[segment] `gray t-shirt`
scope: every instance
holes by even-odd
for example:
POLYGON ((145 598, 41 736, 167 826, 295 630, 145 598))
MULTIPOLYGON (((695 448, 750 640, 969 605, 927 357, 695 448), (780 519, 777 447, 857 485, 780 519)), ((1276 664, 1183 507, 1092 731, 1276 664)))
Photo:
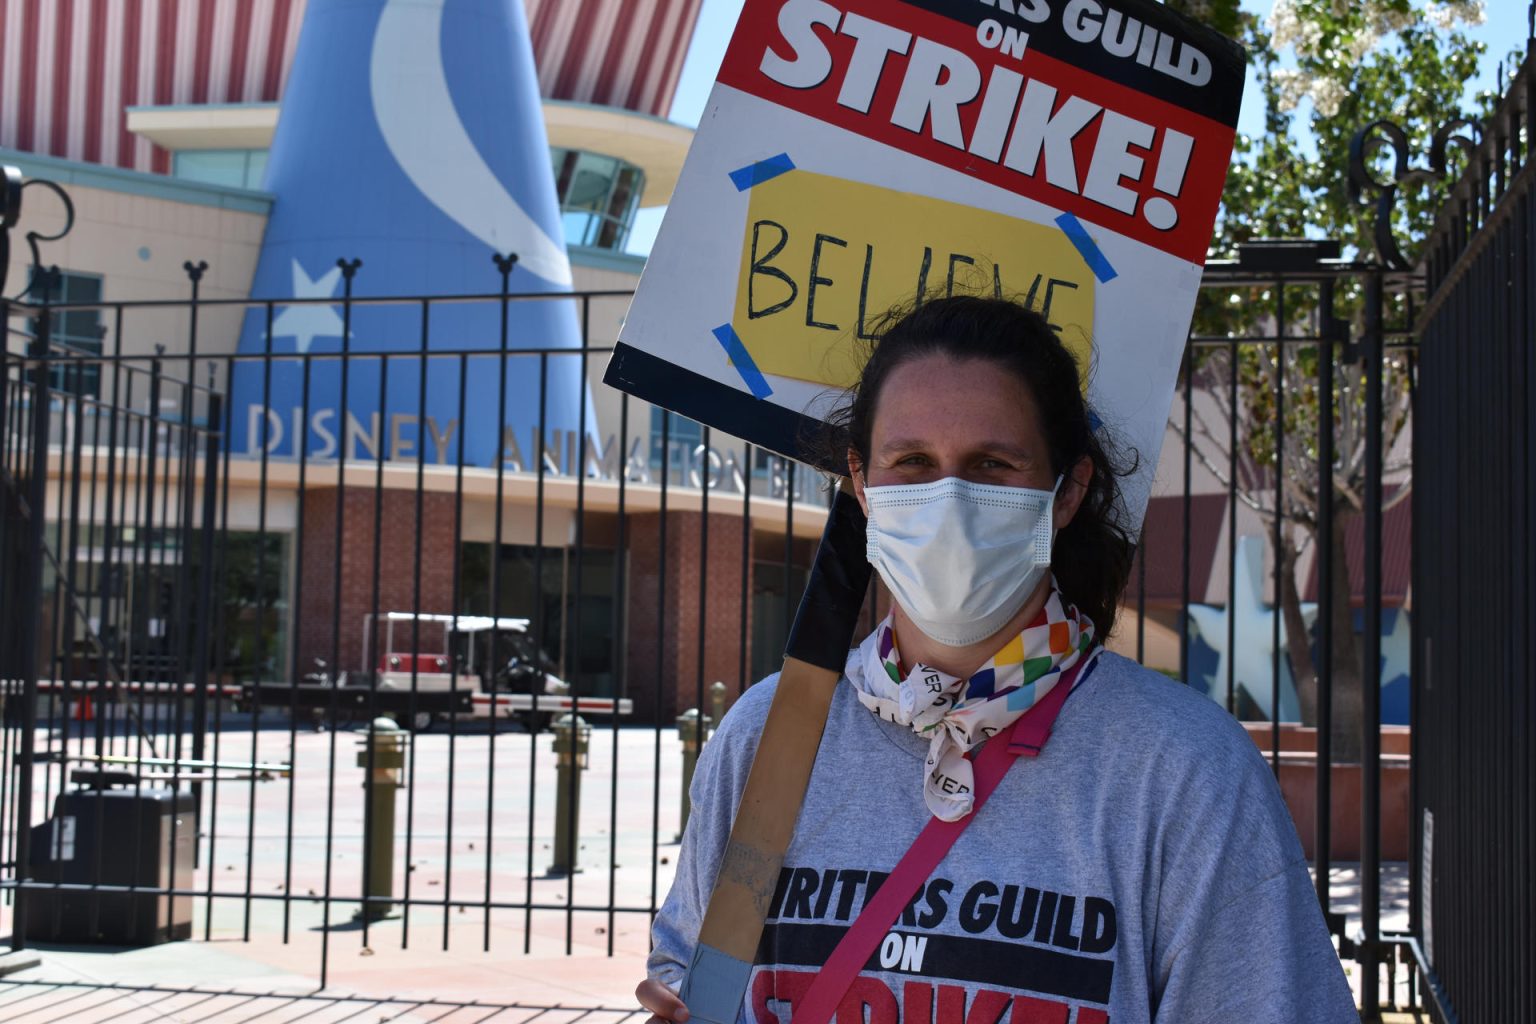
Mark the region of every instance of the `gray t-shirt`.
MULTIPOLYGON (((871 958, 838 1012, 837 1024, 1125 1024, 1136 1021, 1357 1024, 1352 996, 1326 930, 1292 823, 1267 763, 1237 723, 1213 702, 1126 659, 1106 653, 1068 699, 1039 758, 1018 760, 871 958)), ((769 913, 740 1022, 789 1024, 793 1006, 867 900, 930 818, 921 794, 927 741, 864 710, 846 679, 838 685, 804 804, 769 913)), ((772 676, 739 699, 701 755, 676 880, 654 925, 650 975, 675 988, 681 983, 775 686, 772 676)))

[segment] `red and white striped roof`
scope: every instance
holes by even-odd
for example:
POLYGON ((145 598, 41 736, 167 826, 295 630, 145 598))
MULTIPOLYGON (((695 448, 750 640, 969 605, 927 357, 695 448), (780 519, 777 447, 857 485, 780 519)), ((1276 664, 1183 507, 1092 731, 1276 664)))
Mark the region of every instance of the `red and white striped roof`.
POLYGON ((627 109, 664 117, 668 113, 702 0, 524 0, 544 97, 627 109))
MULTIPOLYGON (((279 100, 302 23, 306 0, 0 0, 0 147, 159 173, 170 171, 170 153, 127 131, 125 108, 139 106, 273 102, 279 100)), ((702 0, 525 0, 543 96, 666 115, 702 0)))

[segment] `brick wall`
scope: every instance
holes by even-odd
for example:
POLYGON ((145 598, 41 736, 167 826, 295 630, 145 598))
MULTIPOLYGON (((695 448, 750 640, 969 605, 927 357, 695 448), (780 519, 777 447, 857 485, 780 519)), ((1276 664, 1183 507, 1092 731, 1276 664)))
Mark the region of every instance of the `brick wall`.
MULTIPOLYGON (((333 628, 339 628, 338 668, 351 671, 362 670, 363 622, 375 609, 374 586, 378 581, 377 611, 411 611, 416 608, 417 535, 416 494, 413 490, 384 490, 379 520, 377 573, 375 569, 375 490, 350 486, 339 503, 337 488, 309 490, 304 496, 303 551, 295 609, 301 669, 306 671, 316 656, 331 662, 333 628), (341 515, 342 536, 339 557, 335 546, 338 509, 341 515), (341 579, 339 620, 336 615, 335 584, 338 571, 341 579)), ((454 553, 454 494, 423 493, 420 545, 420 611, 427 614, 452 612, 454 553)), ((435 632, 429 634, 434 644, 439 638, 435 632)))
POLYGON ((740 626, 743 600, 751 601, 751 569, 743 581, 741 550, 741 520, 735 516, 711 515, 705 552, 701 512, 669 512, 666 516, 666 558, 660 548, 661 513, 646 513, 630 517, 628 539, 630 555, 627 692, 635 704, 635 721, 650 721, 656 712, 658 688, 657 657, 661 654, 660 709, 664 721, 669 723, 676 714, 698 703, 700 587, 704 594, 704 705, 708 709, 708 685, 718 679, 729 682, 728 695, 734 698, 741 657, 740 626), (665 597, 658 601, 658 580, 665 578, 665 597))

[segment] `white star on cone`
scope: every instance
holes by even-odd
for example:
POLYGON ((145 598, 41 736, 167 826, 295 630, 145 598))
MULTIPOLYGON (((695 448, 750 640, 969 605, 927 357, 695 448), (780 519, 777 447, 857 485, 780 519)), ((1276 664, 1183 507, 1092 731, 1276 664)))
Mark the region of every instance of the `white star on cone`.
MULTIPOLYGON (((272 337, 294 337, 296 352, 307 353, 316 337, 342 337, 344 329, 343 320, 332 305, 305 304, 284 307, 273 321, 272 337)), ((297 260, 292 261, 293 294, 295 298, 333 298, 341 279, 341 267, 335 266, 317 279, 311 279, 297 260)))

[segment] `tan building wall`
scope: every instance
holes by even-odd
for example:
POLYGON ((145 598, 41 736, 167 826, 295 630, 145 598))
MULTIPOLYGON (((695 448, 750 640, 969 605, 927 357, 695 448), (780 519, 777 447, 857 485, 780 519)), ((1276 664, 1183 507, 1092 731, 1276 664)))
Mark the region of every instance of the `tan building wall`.
MULTIPOLYGON (((20 167, 25 177, 49 179, 63 186, 74 206, 74 226, 62 240, 39 243, 43 265, 103 278, 103 302, 128 303, 186 299, 191 289, 184 263, 207 261, 200 292, 203 298, 244 298, 249 292, 271 199, 262 193, 220 188, 148 174, 97 167, 26 154, 0 153, 0 162, 20 167)), ((191 318, 184 308, 123 308, 120 327, 115 310, 102 312, 104 352, 151 355, 158 343, 174 352, 185 351, 191 318)), ((32 255, 22 238, 26 233, 55 234, 65 225, 65 207, 55 194, 39 185, 24 190, 22 214, 12 245, 6 280, 6 294, 16 295, 29 279, 32 255)), ((199 349, 213 353, 233 352, 239 325, 239 307, 203 309, 199 324, 199 349)), ((17 350, 21 340, 12 335, 11 347, 17 350)))
MULTIPOLYGON (((245 299, 254 276, 271 196, 111 168, 101 168, 29 154, 0 152, 0 161, 20 167, 26 179, 43 178, 61 184, 74 204, 74 224, 64 239, 40 244, 42 262, 68 272, 101 276, 103 303, 175 303, 191 296, 191 286, 184 263, 207 262, 199 290, 203 299, 245 299)), ((589 344, 602 349, 613 344, 645 260, 638 256, 578 249, 571 251, 575 291, 620 293, 583 300, 579 306, 589 344)), ((186 307, 129 306, 101 311, 104 353, 151 357, 160 345, 174 356, 187 352, 192 320, 186 307)), ((236 351, 244 305, 206 306, 198 314, 197 350, 212 357, 236 351)), ((601 383, 609 355, 599 351, 586 360, 600 444, 619 433, 621 396, 601 383)), ((55 235, 65 226, 65 205, 55 194, 39 185, 26 189, 20 230, 55 235)), ((17 294, 30 278, 32 254, 25 244, 13 245, 6 280, 8 294, 17 294)), ((640 438, 649 432, 650 406, 631 402, 630 434, 640 438)), ((185 380, 190 370, 199 384, 206 381, 208 363, 192 369, 173 359, 167 361, 166 374, 185 380)), ((141 373, 135 379, 134 406, 143 407, 146 391, 141 373)), ((110 394, 115 383, 112 368, 104 367, 100 393, 110 394)), ((24 340, 14 333, 9 341, 13 352, 22 350, 24 340)), ((216 379, 222 381, 227 367, 215 362, 216 379)), ((148 361, 131 365, 147 373, 148 361)))

